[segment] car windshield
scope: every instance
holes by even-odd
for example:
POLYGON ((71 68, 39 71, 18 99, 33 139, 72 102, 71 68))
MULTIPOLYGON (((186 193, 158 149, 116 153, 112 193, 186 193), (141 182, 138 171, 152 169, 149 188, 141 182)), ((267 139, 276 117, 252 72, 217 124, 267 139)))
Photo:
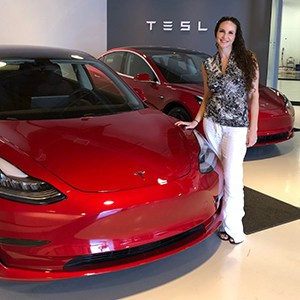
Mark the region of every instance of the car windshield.
POLYGON ((204 53, 186 52, 182 51, 154 50, 143 50, 152 60, 157 66, 161 72, 168 82, 173 83, 181 83, 198 84, 202 84, 203 82, 202 74, 201 70, 203 61, 210 56, 204 53))
POLYGON ((0 63, 0 119, 19 120, 56 119, 71 118, 75 118, 87 116, 97 116, 121 113, 145 108, 143 104, 129 88, 122 82, 120 78, 103 64, 99 62, 79 60, 73 60, 64 61, 58 60, 2 60, 0 63))

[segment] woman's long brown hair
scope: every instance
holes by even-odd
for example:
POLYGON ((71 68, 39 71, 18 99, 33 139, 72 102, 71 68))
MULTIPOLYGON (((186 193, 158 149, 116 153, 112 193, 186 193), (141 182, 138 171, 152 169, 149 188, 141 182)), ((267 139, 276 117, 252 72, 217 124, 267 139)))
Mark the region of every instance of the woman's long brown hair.
POLYGON ((226 21, 230 21, 236 25, 236 34, 235 39, 233 43, 233 48, 232 48, 237 66, 243 71, 247 91, 250 92, 253 88, 253 82, 256 78, 256 73, 258 66, 256 57, 252 51, 246 49, 245 42, 244 40, 240 23, 236 18, 229 16, 223 16, 217 23, 215 27, 215 38, 218 31, 221 23, 226 21))

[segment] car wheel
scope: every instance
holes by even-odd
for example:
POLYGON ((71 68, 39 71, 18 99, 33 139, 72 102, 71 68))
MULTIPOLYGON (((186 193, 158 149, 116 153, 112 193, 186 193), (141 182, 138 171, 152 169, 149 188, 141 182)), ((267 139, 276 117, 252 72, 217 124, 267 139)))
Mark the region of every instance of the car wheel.
POLYGON ((178 106, 173 108, 167 113, 167 114, 180 120, 185 121, 192 121, 192 119, 190 115, 185 108, 178 106))

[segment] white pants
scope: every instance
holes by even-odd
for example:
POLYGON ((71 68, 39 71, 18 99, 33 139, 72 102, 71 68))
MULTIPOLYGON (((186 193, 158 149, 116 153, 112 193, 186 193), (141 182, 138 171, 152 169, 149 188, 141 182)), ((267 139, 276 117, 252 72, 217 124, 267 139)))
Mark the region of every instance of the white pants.
POLYGON ((214 122, 210 119, 204 118, 203 123, 205 135, 210 144, 220 159, 222 163, 224 171, 224 180, 223 213, 222 217, 223 223, 220 230, 224 231, 233 238, 236 243, 241 242, 245 239, 245 235, 243 229, 242 219, 245 214, 244 209, 243 163, 247 148, 246 145, 247 131, 247 127, 234 127, 222 126, 214 122))

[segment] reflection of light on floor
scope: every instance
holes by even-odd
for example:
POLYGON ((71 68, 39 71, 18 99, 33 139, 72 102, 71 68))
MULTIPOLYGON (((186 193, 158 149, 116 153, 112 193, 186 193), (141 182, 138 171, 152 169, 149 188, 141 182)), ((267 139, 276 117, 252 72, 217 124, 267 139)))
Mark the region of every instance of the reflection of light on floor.
POLYGON ((273 145, 249 149, 244 162, 244 185, 258 191, 285 202, 297 207, 300 207, 300 191, 299 187, 300 177, 300 132, 296 132, 291 140, 273 145))

